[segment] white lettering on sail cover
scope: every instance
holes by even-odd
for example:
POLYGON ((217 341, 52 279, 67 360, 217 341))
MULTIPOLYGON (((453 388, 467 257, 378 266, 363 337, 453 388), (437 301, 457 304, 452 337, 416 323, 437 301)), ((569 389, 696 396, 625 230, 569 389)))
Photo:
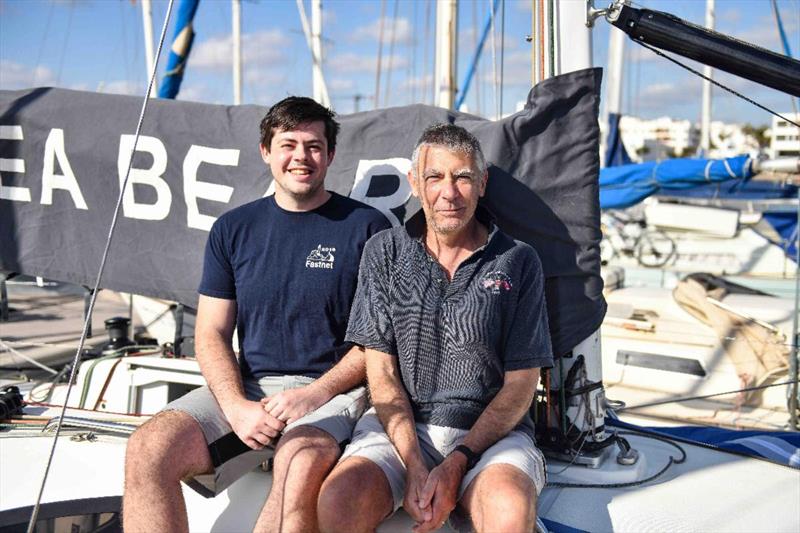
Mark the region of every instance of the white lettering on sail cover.
POLYGON ((381 211, 393 225, 398 226, 402 222, 390 211, 405 204, 411 196, 411 189, 407 179, 407 174, 411 167, 411 160, 404 158, 391 158, 380 160, 359 160, 350 197, 367 204, 381 211), (374 178, 380 175, 395 175, 399 180, 399 185, 393 193, 387 196, 367 196, 371 184, 374 178))
MULTIPOLYGON (((2 172, 9 172, 21 174, 25 174, 25 163, 23 159, 11 158, 0 158, 0 199, 23 202, 31 202, 31 197, 30 190, 26 187, 3 185, 2 176, 2 172)), ((6 140, 19 141, 23 140, 23 131, 21 125, 0 125, 0 140, 6 140)))
POLYGON ((214 183, 197 181, 197 173, 199 166, 203 163, 228 166, 238 166, 239 154, 239 149, 220 149, 202 146, 192 145, 189 150, 183 162, 184 190, 184 198, 187 208, 187 226, 194 228, 209 231, 216 218, 212 216, 199 213, 197 198, 201 198, 224 203, 229 203, 233 191, 233 187, 214 183))
POLYGON ((64 144, 64 129, 54 128, 50 132, 45 142, 42 175, 42 186, 40 203, 44 205, 53 205, 53 189, 59 189, 69 192, 76 209, 88 210, 88 208, 66 154, 64 144), (56 158, 63 174, 55 174, 55 168, 56 158))
MULTIPOLYGON (((147 136, 140 136, 136 147, 137 151, 150 153, 153 159, 153 163, 150 169, 140 169, 131 167, 129 179, 123 195, 123 213, 125 217, 146 220, 162 220, 166 218, 170 211, 172 195, 168 185, 162 177, 166 169, 167 163, 167 153, 162 141, 155 137, 147 136), (140 203, 135 200, 134 184, 146 185, 152 187, 156 193, 156 201, 151 204, 140 203)), ((133 156, 134 141, 135 135, 121 135, 118 159, 118 171, 120 187, 123 186, 128 166, 133 156)))

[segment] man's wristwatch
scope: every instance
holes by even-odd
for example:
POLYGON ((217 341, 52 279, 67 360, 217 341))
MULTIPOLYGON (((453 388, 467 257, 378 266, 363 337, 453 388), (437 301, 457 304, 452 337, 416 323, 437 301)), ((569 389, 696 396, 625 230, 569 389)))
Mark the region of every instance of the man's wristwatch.
POLYGON ((460 444, 454 448, 453 452, 459 452, 463 454, 467 459, 466 468, 467 471, 471 470, 478 462, 481 458, 481 454, 475 452, 467 446, 463 444, 460 444))

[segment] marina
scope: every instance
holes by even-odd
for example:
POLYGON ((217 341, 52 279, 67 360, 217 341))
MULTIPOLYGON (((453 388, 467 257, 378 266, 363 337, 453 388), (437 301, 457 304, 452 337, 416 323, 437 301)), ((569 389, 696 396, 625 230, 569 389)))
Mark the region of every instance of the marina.
MULTIPOLYGON (((463 126, 480 140, 490 165, 485 206, 496 216, 498 227, 535 248, 542 263, 554 367, 543 372, 530 412, 536 427, 536 442, 547 458, 547 483, 537 502, 537 532, 573 533, 577 531, 797 531, 800 526, 800 431, 798 401, 798 158, 793 156, 671 157, 669 163, 614 161, 622 142, 612 128, 622 97, 602 90, 616 81, 612 44, 606 73, 593 66, 592 37, 600 25, 613 37, 686 57, 756 82, 787 98, 800 96, 800 64, 787 49, 779 54, 713 30, 714 0, 705 27, 634 3, 556 0, 515 5, 531 23, 525 51, 526 92, 515 108, 503 100, 502 76, 481 82, 480 55, 503 50, 506 2, 494 0, 474 16, 469 70, 459 89, 456 22, 471 3, 439 0, 414 6, 414 23, 426 16, 433 43, 426 95, 390 106, 391 71, 381 72, 382 46, 401 46, 402 23, 380 3, 375 109, 363 111, 354 97, 352 112, 341 112, 336 160, 327 173, 325 188, 376 207, 397 227, 421 208, 406 179, 414 140, 429 123, 447 122, 463 126), (739 190, 761 179, 777 184, 782 199, 736 198, 739 190), (675 190, 711 185, 711 198, 688 199, 675 190), (469 110, 480 109, 492 89, 495 97, 484 119, 469 110), (466 99, 471 82, 484 98, 466 99), (786 226, 768 217, 778 211, 785 215, 786 226), (720 198, 729 185, 735 198, 720 198)), ((266 101, 243 103, 243 86, 255 79, 240 54, 255 42, 241 35, 241 1, 231 1, 232 34, 215 42, 233 68, 234 105, 148 97, 180 86, 193 38, 192 17, 209 4, 172 1, 155 6, 164 17, 160 43, 154 47, 152 2, 141 2, 149 84, 134 96, 29 84, 0 93, 0 531, 120 531, 125 451, 130 434, 169 402, 206 383, 194 353, 194 319, 204 246, 212 222, 229 209, 275 192, 275 184, 253 144, 266 101), (167 75, 159 65, 168 27, 175 31, 167 75)), ((272 485, 271 458, 213 498, 205 498, 182 484, 190 531, 251 531, 272 485)), ((336 100, 335 83, 326 83, 322 1, 313 0, 310 21, 298 0, 303 49, 315 100, 329 105, 336 100)), ((320 244, 306 259, 306 268, 334 269, 335 251, 320 244)), ((413 519, 403 509, 386 518, 378 532, 411 531, 413 519)), ((470 525, 455 513, 439 530, 470 531, 470 525)), ((0 74, 12 71, 4 56, 0 74)), ((706 131, 699 150, 710 149, 706 131)))

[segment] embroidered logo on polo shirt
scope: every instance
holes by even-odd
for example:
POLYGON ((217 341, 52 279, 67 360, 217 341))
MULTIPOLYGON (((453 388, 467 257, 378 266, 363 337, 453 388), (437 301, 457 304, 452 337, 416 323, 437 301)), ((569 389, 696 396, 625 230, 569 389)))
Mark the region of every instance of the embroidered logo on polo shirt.
POLYGON ((324 247, 320 244, 317 248, 312 250, 308 256, 305 263, 306 268, 327 269, 333 269, 335 260, 334 252, 336 252, 335 247, 324 247))
POLYGON ((495 294, 497 294, 503 291, 509 291, 512 287, 511 281, 508 275, 501 271, 494 271, 485 276, 482 281, 482 286, 487 290, 495 294))

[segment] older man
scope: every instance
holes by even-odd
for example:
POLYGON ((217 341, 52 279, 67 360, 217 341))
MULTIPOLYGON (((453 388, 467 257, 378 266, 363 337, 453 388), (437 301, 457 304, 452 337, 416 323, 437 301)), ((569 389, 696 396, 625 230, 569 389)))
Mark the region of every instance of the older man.
POLYGON ((321 490, 318 514, 322 531, 369 531, 402 505, 416 522, 415 531, 420 533, 441 527, 457 505, 478 531, 533 531, 537 496, 544 484, 544 460, 535 446, 533 425, 528 413, 539 377, 539 368, 552 366, 541 265, 535 250, 499 231, 477 200, 484 195, 488 177, 479 142, 462 127, 441 124, 427 128, 416 145, 408 178, 415 196, 421 200, 425 218, 416 215, 405 226, 375 235, 366 245, 359 272, 359 284, 348 327, 347 339, 365 348, 369 386, 374 406, 357 424, 352 441, 321 490))

